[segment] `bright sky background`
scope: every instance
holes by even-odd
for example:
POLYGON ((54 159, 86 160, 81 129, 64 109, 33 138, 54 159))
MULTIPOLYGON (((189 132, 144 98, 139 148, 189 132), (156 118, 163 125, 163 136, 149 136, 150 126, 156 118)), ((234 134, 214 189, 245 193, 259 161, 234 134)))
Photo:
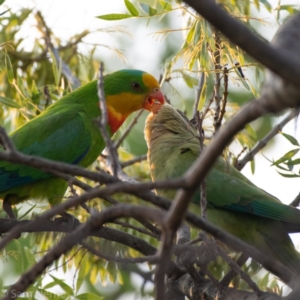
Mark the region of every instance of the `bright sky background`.
MULTIPOLYGON (((142 24, 145 26, 135 26, 137 23, 132 19, 116 22, 111 22, 99 20, 94 16, 110 13, 123 13, 127 10, 122 0, 86 0, 82 1, 78 0, 53 0, 49 1, 41 0, 6 0, 6 5, 15 11, 24 6, 34 7, 40 10, 45 17, 48 24, 53 30, 55 34, 67 40, 69 36, 82 31, 86 28, 95 30, 101 27, 105 27, 119 25, 127 26, 133 35, 132 38, 126 38, 128 43, 132 43, 132 47, 128 48, 125 53, 129 62, 125 65, 115 56, 103 48, 99 47, 99 55, 103 55, 110 58, 111 63, 109 67, 111 71, 126 67, 142 69, 151 73, 158 77, 162 70, 162 66, 158 65, 158 58, 161 52, 162 46, 164 41, 150 34, 155 31, 155 24, 151 23, 147 26, 147 20, 142 24)), ((284 178, 278 174, 274 168, 270 167, 270 163, 259 154, 256 158, 256 171, 254 177, 251 173, 249 164, 244 168, 243 173, 258 186, 277 197, 283 202, 288 204, 295 198, 300 191, 300 178, 292 179, 284 178)), ((282 137, 279 136, 275 138, 276 143, 272 147, 262 151, 267 157, 277 159, 292 148, 290 144, 282 137)), ((95 42, 105 44, 116 47, 120 46, 115 39, 104 33, 90 36, 84 40, 87 42, 95 42)), ((285 127, 283 131, 292 135, 300 141, 300 135, 299 122, 292 121, 285 127)), ((266 21, 271 22, 272 26, 267 26, 262 27, 262 34, 269 39, 274 33, 276 29, 276 20, 268 15, 266 21)), ((34 24, 34 20, 32 20, 32 24, 28 24, 28 29, 21 29, 20 34, 24 35, 28 37, 28 42, 35 37, 35 32, 32 28, 34 24)), ((176 18, 176 14, 174 14, 173 24, 177 24, 178 29, 181 25, 181 20, 176 18)), ((299 4, 299 0, 284 1, 284 4, 291 3, 299 4)), ((181 37, 174 35, 174 43, 179 42, 181 37)), ((297 246, 300 242, 299 233, 293 237, 298 236, 295 240, 297 246)), ((269 0, 270 3, 277 4, 278 0, 269 0)), ((119 36, 124 42, 124 37, 119 36)), ((278 116, 278 122, 282 119, 278 116)))

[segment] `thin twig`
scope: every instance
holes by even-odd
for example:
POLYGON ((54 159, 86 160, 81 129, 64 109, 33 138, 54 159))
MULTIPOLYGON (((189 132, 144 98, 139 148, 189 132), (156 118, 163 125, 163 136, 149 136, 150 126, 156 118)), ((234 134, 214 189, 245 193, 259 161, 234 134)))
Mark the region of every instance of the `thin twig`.
POLYGON ((128 264, 129 263, 143 263, 147 262, 152 264, 156 263, 158 258, 157 255, 153 255, 144 257, 132 258, 126 258, 114 256, 102 253, 101 251, 95 249, 86 243, 85 242, 81 242, 82 247, 89 251, 91 253, 99 257, 108 261, 111 261, 115 262, 128 264))
POLYGON ((169 228, 163 226, 162 241, 158 253, 159 259, 155 274, 155 300, 159 300, 164 299, 165 291, 165 279, 166 269, 168 264, 170 260, 170 257, 172 253, 173 243, 173 241, 175 237, 175 231, 172 231, 168 229, 169 228))
POLYGON ((104 79, 103 74, 104 68, 104 64, 101 62, 99 70, 98 81, 98 94, 100 110, 101 110, 101 115, 98 119, 99 128, 106 145, 108 149, 108 153, 112 161, 112 166, 113 174, 116 178, 117 177, 118 171, 119 168, 120 170, 120 165, 117 152, 115 147, 114 146, 107 129, 108 119, 108 114, 105 97, 104 88, 104 79))
MULTIPOLYGON (((200 184, 200 192, 201 190, 200 197, 200 204, 201 214, 202 218, 207 219, 207 215, 206 211, 207 205, 207 200, 206 196, 207 192, 206 183, 206 178, 204 178, 202 182, 200 184)), ((205 114, 201 113, 201 117, 198 113, 199 118, 200 119, 196 118, 198 124, 198 128, 200 147, 201 151, 203 151, 204 147, 204 137, 205 139, 203 127, 204 115, 205 114)))
POLYGON ((147 155, 146 154, 144 155, 139 156, 127 161, 123 162, 121 162, 121 167, 124 168, 129 166, 138 162, 141 162, 147 159, 147 155))
POLYGON ((253 290, 253 291, 257 293, 258 296, 262 295, 263 293, 259 288, 252 280, 249 274, 248 274, 241 270, 240 266, 231 258, 221 249, 219 248, 214 240, 206 237, 206 235, 203 235, 202 237, 206 244, 211 247, 212 250, 217 252, 228 264, 234 272, 240 276, 253 290))
POLYGON ((215 102, 215 110, 214 121, 213 126, 214 124, 215 133, 218 131, 220 126, 218 125, 218 121, 220 117, 220 109, 221 111, 220 105, 222 98, 220 94, 220 83, 221 79, 220 76, 221 64, 220 66, 221 60, 221 40, 220 33, 215 27, 214 31, 215 47, 216 50, 213 53, 214 62, 215 68, 215 82, 214 86, 215 102))
POLYGON ((237 161, 236 166, 237 169, 240 170, 250 161, 251 161, 258 152, 265 147, 270 140, 277 134, 281 131, 286 124, 293 119, 298 116, 299 112, 299 109, 294 109, 280 122, 275 126, 273 128, 269 133, 252 148, 252 150, 247 153, 243 158, 243 159, 237 161))
POLYGON ((47 47, 47 50, 50 49, 54 55, 57 63, 57 65, 61 64, 61 70, 63 74, 71 84, 72 84, 73 88, 78 88, 81 84, 78 78, 73 75, 71 70, 69 66, 62 60, 59 53, 59 49, 56 47, 54 47, 51 41, 52 32, 51 30, 46 23, 45 19, 40 11, 37 11, 36 16, 38 20, 38 28, 43 36, 47 47))
POLYGON ((219 118, 217 122, 217 126, 218 128, 221 127, 223 118, 225 114, 226 111, 227 99, 229 93, 228 92, 228 71, 227 67, 224 67, 223 74, 224 72, 224 88, 222 101, 222 105, 221 110, 219 116, 219 118))
POLYGON ((0 134, 1 146, 2 144, 8 155, 9 154, 16 153, 16 149, 13 143, 9 137, 8 136, 5 130, 1 125, 0 128, 0 134))
POLYGON ((158 239, 158 236, 149 231, 144 229, 140 227, 135 226, 127 222, 116 220, 112 222, 112 223, 120 225, 125 228, 130 228, 139 232, 153 237, 157 239, 158 239))
POLYGON ((300 192, 296 197, 289 205, 295 207, 299 206, 300 200, 300 192))
POLYGON ((239 160, 239 159, 242 155, 248 148, 245 146, 246 147, 242 147, 244 148, 239 152, 234 161, 233 165, 236 169, 237 168, 237 164, 239 160))
POLYGON ((45 84, 43 91, 46 101, 45 102, 45 109, 49 106, 51 99, 51 98, 48 86, 46 85, 45 84))
POLYGON ((124 140, 130 132, 134 126, 137 122, 139 118, 143 112, 143 109, 136 113, 136 114, 129 125, 123 133, 122 135, 114 144, 115 149, 118 149, 124 140))
MULTIPOLYGON (((234 278, 235 278, 237 274, 232 268, 223 278, 220 282, 221 285, 225 287, 225 286, 227 287, 234 278)), ((249 257, 246 255, 242 253, 239 258, 238 258, 236 262, 239 267, 242 267, 246 261, 247 261, 249 257)))

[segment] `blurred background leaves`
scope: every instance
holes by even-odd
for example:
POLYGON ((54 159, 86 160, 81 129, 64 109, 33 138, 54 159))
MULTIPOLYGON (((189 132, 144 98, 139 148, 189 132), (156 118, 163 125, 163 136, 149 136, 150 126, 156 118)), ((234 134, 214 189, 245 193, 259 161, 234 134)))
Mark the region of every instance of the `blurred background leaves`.
MULTIPOLYGON (((63 39, 47 22, 47 11, 41 11, 33 5, 16 7, 2 0, 0 6, 0 123, 9 133, 39 114, 49 105, 81 85, 95 79, 100 61, 104 61, 106 73, 122 68, 146 68, 160 78, 164 91, 171 103, 191 117, 196 89, 202 72, 205 78, 198 109, 204 109, 212 97, 217 78, 220 84, 219 93, 224 93, 224 67, 228 70, 228 95, 224 121, 236 113, 243 104, 258 96, 264 77, 264 68, 256 63, 244 52, 225 38, 183 2, 170 0, 114 1, 119 7, 109 13, 94 10, 95 19, 105 20, 107 25, 80 31, 63 39), (159 42, 159 47, 155 48, 143 44, 142 36, 159 42), (107 43, 107 34, 111 39, 107 43)), ((81 245, 55 263, 43 277, 32 286, 29 292, 37 299, 53 299, 60 293, 60 299, 134 299, 151 299, 153 292, 151 269, 148 265, 119 265, 88 253, 81 245)), ((23 234, 21 239, 13 241, 0 255, 1 282, 0 286, 3 290, 17 279, 19 275, 33 265, 37 259, 64 235, 56 233, 41 233, 37 234, 23 234)), ((273 16, 278 26, 288 14, 295 14, 298 10, 298 6, 278 3, 274 5, 273 1, 224 0, 219 2, 233 17, 238 19, 267 41, 270 34, 261 29, 269 25, 265 16, 273 16)), ((251 148, 271 130, 275 119, 267 116, 246 126, 237 136, 225 155, 232 164, 242 148, 251 148)), ((122 144, 119 154, 121 160, 125 161, 146 153, 147 149, 143 136, 144 120, 148 113, 144 112, 133 129, 122 144)), ((270 161, 278 168, 278 172, 286 177, 299 177, 299 171, 294 169, 300 164, 297 155, 299 146, 290 134, 282 134, 294 150, 270 161)), ((255 277, 260 289, 282 293, 281 285, 268 273, 263 270, 252 260, 243 269, 255 277)), ((89 238, 88 243, 103 253, 125 257, 139 257, 138 252, 125 246, 103 239, 89 238)), ((158 239, 135 230, 131 226, 141 226, 136 220, 123 220, 130 223, 131 227, 114 224, 108 225, 143 239, 152 245, 158 246, 158 239)), ((143 161, 125 169, 128 175, 139 180, 150 180, 147 163, 143 161)), ((29 200, 27 204, 17 208, 19 217, 29 211, 27 218, 48 208, 46 204, 40 203, 35 207, 29 200)), ((208 266, 215 277, 220 279, 229 268, 219 258, 208 266)), ((214 131, 213 124, 214 107, 212 104, 204 124, 205 134, 209 141, 214 131)), ((102 199, 94 199, 89 205, 100 211, 111 204, 102 199)), ((139 199, 126 195, 115 195, 115 200, 122 202, 139 203, 139 199)), ((88 216, 80 207, 72 211, 83 223, 88 216)), ((113 139, 118 140, 134 116, 128 119, 113 139)), ((244 282, 234 281, 231 286, 248 289, 244 282)), ((91 168, 104 167, 100 158, 91 168)), ((63 14, 73 13, 71 8, 63 14)), ((84 6, 80 1, 73 5, 84 6)), ((252 172, 256 164, 252 162, 252 172)), ((23 299, 33 299, 24 295, 23 299)))

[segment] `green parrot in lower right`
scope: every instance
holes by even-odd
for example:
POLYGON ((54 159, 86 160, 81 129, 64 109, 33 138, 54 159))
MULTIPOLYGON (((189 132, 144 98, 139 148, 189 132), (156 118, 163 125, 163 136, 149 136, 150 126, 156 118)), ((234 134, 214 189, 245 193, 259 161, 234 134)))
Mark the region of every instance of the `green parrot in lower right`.
MULTIPOLYGON (((296 273, 300 273, 300 256, 289 237, 289 233, 300 232, 300 211, 293 207, 283 204, 279 200, 256 186, 237 170, 220 157, 207 176, 206 181, 207 215, 208 221, 258 249, 263 253, 279 261, 296 273)), ((165 102, 164 106, 160 104, 152 107, 152 113, 147 117, 145 128, 145 137, 148 147, 148 159, 151 175, 153 181, 180 178, 190 167, 200 154, 201 150, 198 133, 183 114, 165 102)), ((157 189, 155 193, 173 200, 176 193, 175 189, 157 189)), ((191 201, 199 206, 200 198, 200 189, 199 189, 191 201)))

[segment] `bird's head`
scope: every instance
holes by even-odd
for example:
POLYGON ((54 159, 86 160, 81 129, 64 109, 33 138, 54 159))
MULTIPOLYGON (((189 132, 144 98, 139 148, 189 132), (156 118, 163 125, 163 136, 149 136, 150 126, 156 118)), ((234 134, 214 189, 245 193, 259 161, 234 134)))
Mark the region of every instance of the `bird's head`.
POLYGON ((143 108, 147 110, 151 111, 154 103, 164 103, 165 99, 158 82, 152 75, 140 70, 132 70, 124 69, 105 76, 104 83, 104 88, 109 116, 111 128, 115 132, 132 111, 133 112, 143 108))

